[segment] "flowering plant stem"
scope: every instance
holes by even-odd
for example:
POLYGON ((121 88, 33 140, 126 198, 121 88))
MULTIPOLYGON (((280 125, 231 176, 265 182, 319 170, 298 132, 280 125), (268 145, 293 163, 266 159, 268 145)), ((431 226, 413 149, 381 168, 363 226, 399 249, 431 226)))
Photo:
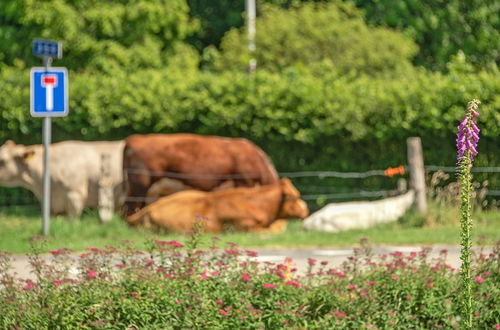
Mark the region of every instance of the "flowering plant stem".
POLYGON ((479 131, 473 118, 479 115, 477 111, 479 100, 472 100, 468 105, 465 117, 458 127, 457 142, 459 173, 458 173, 460 185, 461 208, 461 257, 462 263, 461 267, 462 289, 462 328, 468 329, 472 329, 473 304, 472 297, 472 283, 470 266, 471 262, 471 235, 472 225, 470 195, 472 191, 471 174, 471 170, 474 158, 477 154, 476 148, 479 137, 478 138, 479 131))

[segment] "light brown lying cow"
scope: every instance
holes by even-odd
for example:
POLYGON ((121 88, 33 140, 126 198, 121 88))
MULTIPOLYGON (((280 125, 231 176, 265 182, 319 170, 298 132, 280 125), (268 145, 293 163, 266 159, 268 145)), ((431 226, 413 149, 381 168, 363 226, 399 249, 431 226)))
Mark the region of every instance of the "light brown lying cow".
POLYGON ((228 189, 211 192, 207 192, 192 190, 182 191, 160 199, 127 218, 128 223, 132 225, 142 224, 146 226, 155 225, 171 231, 184 232, 191 230, 197 221, 201 221, 204 227, 204 231, 214 233, 223 232, 226 226, 232 227, 239 231, 269 231, 274 232, 283 230, 286 224, 286 219, 293 218, 305 218, 308 214, 308 209, 306 203, 300 199, 300 194, 288 178, 282 178, 279 183, 249 188, 245 187, 228 189))

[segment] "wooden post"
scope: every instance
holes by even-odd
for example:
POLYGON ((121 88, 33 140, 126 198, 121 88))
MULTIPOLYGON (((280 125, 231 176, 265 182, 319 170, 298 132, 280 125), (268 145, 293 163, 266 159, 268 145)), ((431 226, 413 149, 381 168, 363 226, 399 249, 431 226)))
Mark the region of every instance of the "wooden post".
POLYGON ((410 177, 410 186, 415 192, 415 201, 418 212, 422 215, 426 214, 427 209, 426 192, 425 175, 424 164, 421 140, 420 137, 411 137, 407 139, 407 154, 409 167, 410 177))
POLYGON ((101 154, 101 176, 98 183, 98 213, 100 218, 102 222, 107 222, 111 220, 113 215, 114 209, 114 197, 113 186, 111 176, 111 163, 109 154, 101 154))

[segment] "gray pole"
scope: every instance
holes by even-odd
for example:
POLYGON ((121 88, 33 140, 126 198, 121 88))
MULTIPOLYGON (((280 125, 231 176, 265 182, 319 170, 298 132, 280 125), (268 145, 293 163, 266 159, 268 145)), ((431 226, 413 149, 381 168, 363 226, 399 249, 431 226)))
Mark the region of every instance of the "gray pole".
POLYGON ((247 23, 248 39, 248 47, 250 55, 249 68, 249 72, 254 72, 256 69, 256 58, 255 60, 254 55, 256 48, 255 41, 256 27, 255 29, 256 11, 256 7, 255 0, 246 0, 247 23))
MULTIPOLYGON (((51 140, 51 119, 49 116, 45 116, 43 122, 43 134, 44 156, 43 184, 42 211, 42 221, 43 235, 47 236, 49 234, 50 218, 50 178, 49 155, 49 148, 51 140)), ((51 64, 52 58, 48 56, 43 56, 43 63, 47 72, 51 64)))

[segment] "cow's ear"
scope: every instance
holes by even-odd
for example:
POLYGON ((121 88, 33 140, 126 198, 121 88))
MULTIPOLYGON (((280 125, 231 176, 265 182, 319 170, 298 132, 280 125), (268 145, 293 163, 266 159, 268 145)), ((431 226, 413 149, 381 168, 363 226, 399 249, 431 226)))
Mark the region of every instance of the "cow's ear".
POLYGON ((9 147, 9 148, 14 146, 16 145, 15 142, 9 139, 9 140, 6 141, 4 145, 7 147, 9 147))
POLYGON ((34 157, 35 153, 35 151, 33 150, 27 150, 23 153, 22 157, 23 161, 27 161, 34 157))
POLYGON ((289 178, 283 178, 279 181, 281 182, 282 192, 284 195, 296 198, 298 198, 300 197, 300 193, 294 186, 289 178))
POLYGON ((35 155, 35 151, 34 150, 26 149, 16 153, 15 157, 19 160, 23 162, 25 162, 31 159, 35 155))

